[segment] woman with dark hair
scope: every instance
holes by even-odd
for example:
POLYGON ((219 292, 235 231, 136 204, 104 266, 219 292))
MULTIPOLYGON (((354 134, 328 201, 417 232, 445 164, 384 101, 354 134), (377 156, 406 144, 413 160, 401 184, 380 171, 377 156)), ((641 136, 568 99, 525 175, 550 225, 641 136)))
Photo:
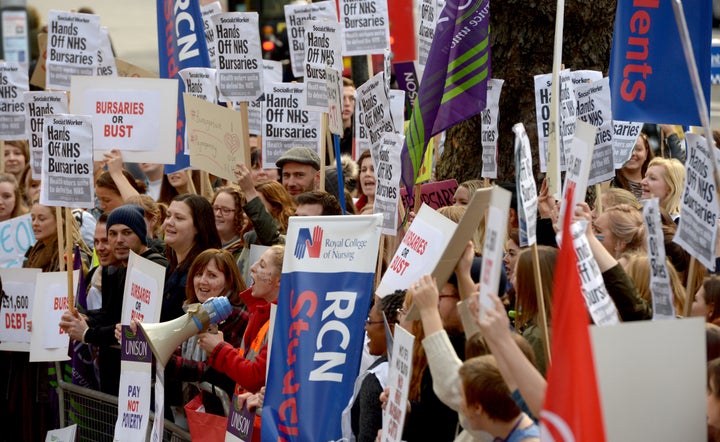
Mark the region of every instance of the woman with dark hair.
POLYGON ((707 414, 708 436, 708 440, 715 441, 720 441, 720 357, 709 362, 707 366, 707 414))
POLYGON ((0 171, 14 175, 19 182, 25 167, 30 164, 28 140, 13 140, 11 141, 6 141, 4 149, 4 170, 0 171))
POLYGON ((716 275, 711 275, 704 279, 701 287, 695 294, 691 310, 691 316, 704 317, 707 323, 711 323, 716 325, 720 325, 720 276, 716 275))
MULTIPOLYGON (((125 204, 124 198, 118 185, 109 171, 105 171, 98 176, 95 182, 95 191, 99 204, 100 210, 104 212, 110 212, 116 208, 125 204)), ((129 184, 138 194, 144 194, 146 189, 144 181, 136 180, 126 169, 119 172, 129 184)))
POLYGON ((286 233, 290 216, 294 216, 296 205, 292 198, 283 185, 276 181, 265 181, 256 185, 255 188, 269 213, 278 221, 280 231, 281 235, 286 233))
MULTIPOLYGON (((186 286, 186 305, 205 302, 209 299, 220 296, 227 296, 232 306, 232 314, 219 325, 218 329, 223 333, 225 340, 234 346, 239 347, 249 318, 246 303, 238 296, 247 288, 230 253, 225 250, 209 249, 199 254, 194 260, 189 270, 188 279, 191 283, 186 286)), ((167 363, 166 375, 170 379, 186 382, 208 382, 223 389, 229 397, 232 397, 235 382, 223 374, 216 371, 206 363, 207 355, 197 344, 197 334, 183 343, 167 363)), ((206 412, 225 416, 222 405, 214 395, 203 392, 202 399, 206 412)), ((196 395, 198 391, 185 384, 183 389, 185 394, 183 402, 186 403, 196 395)))
POLYGON ((212 201, 212 207, 214 214, 215 224, 224 250, 228 250, 233 256, 237 262, 245 245, 243 238, 246 225, 243 207, 246 203, 245 196, 240 188, 235 185, 229 185, 217 189, 212 201))
POLYGON ((616 170, 616 175, 611 182, 610 186, 622 188, 631 192, 639 200, 642 195, 642 187, 641 182, 644 177, 648 167, 649 162, 655 157, 652 149, 651 149, 647 135, 641 132, 637 140, 630 159, 624 164, 622 168, 616 170))
POLYGON ((376 183, 376 179, 372 160, 370 150, 365 150, 359 157, 357 163, 359 168, 358 183, 357 192, 358 190, 358 199, 356 203, 357 212, 361 214, 363 213, 363 209, 367 206, 369 211, 368 213, 372 213, 372 209, 374 202, 376 183))

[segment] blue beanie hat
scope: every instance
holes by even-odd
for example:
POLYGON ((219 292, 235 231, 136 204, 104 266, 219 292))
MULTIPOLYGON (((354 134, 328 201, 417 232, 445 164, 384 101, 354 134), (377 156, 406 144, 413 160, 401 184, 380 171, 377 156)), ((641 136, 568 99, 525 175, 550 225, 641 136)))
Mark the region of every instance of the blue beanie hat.
POLYGON ((124 225, 130 228, 140 239, 143 245, 147 246, 147 226, 144 217, 144 209, 138 205, 132 204, 126 204, 113 210, 108 217, 106 230, 109 230, 112 225, 119 224, 124 225))

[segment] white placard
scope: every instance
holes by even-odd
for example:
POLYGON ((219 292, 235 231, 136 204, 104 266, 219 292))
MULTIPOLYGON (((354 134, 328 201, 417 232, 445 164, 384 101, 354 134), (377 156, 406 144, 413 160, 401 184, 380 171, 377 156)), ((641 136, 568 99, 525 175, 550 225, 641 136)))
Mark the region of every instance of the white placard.
MULTIPOLYGON (((67 272, 40 272, 36 278, 35 293, 32 311, 33 322, 30 345, 29 362, 63 361, 71 359, 68 355, 69 336, 59 325, 62 314, 67 311, 68 301, 67 272)), ((73 291, 76 292, 79 273, 76 269, 73 273, 73 291)))
POLYGON ((490 293, 500 296, 498 292, 505 240, 507 233, 507 223, 512 193, 500 187, 495 186, 492 190, 489 206, 486 217, 487 221, 482 260, 482 273, 480 277, 480 303, 482 307, 478 310, 481 318, 484 314, 485 308, 493 308, 494 304, 489 297, 490 293))
POLYGON ((48 115, 69 113, 67 92, 62 91, 55 92, 27 92, 23 94, 25 103, 26 115, 26 123, 27 137, 29 142, 31 171, 34 179, 39 180, 41 176, 43 147, 43 137, 44 117, 48 115))
MULTIPOLYGON (((140 362, 133 362, 124 360, 120 362, 122 366, 118 396, 118 416, 115 426, 114 440, 119 441, 144 440, 146 436, 149 418, 150 405, 151 377, 150 363, 140 362)), ((149 346, 146 342, 144 348, 138 348, 138 351, 150 352, 149 346)), ((128 345, 123 335, 122 345, 128 345)))
POLYGON ((571 78, 573 86, 576 87, 585 84, 593 83, 602 80, 603 76, 601 71, 589 70, 580 70, 576 71, 571 71, 571 78))
POLYGON ((155 323, 159 321, 162 302, 162 298, 165 276, 165 267, 144 258, 131 251, 129 259, 123 294, 123 305, 121 319, 122 325, 129 325, 132 320, 148 323, 155 323))
POLYGON ((613 123, 613 159, 615 169, 620 169, 631 157, 639 135, 643 126, 643 122, 633 122, 614 120, 613 123))
POLYGON ((77 428, 77 424, 74 424, 60 429, 50 430, 47 432, 45 442, 75 442, 76 438, 77 428))
POLYGON ((393 133, 384 133, 378 152, 371 151, 372 160, 374 165, 374 172, 376 176, 376 188, 373 209, 373 213, 382 213, 383 217, 382 228, 382 233, 393 236, 397 235, 398 211, 400 199, 401 153, 403 145, 403 137, 393 133))
POLYGON ((647 242, 648 258, 650 269, 650 288, 652 299, 653 320, 660 319, 675 319, 674 298, 666 261, 665 247, 658 198, 654 197, 643 201, 643 216, 647 233, 646 238, 647 242))
POLYGON ((48 25, 48 40, 46 66, 46 89, 69 90, 71 85, 71 77, 76 75, 85 76, 92 76, 96 74, 97 56, 101 39, 100 26, 100 19, 99 15, 73 13, 64 11, 50 10, 48 25))
MULTIPOLYGON (((126 119, 133 118, 132 141, 140 146, 140 149, 125 150, 126 141, 119 145, 120 137, 114 136, 103 137, 95 140, 94 151, 94 160, 101 161, 105 152, 118 147, 123 151, 123 160, 127 162, 147 162, 167 164, 175 164, 177 103, 178 79, 139 78, 127 77, 73 77, 71 94, 73 98, 70 104, 70 113, 97 116, 103 120, 110 119, 110 125, 126 124, 126 119), (132 90, 130 103, 143 103, 142 115, 138 115, 140 105, 125 106, 122 101, 111 99, 114 104, 101 106, 98 112, 98 101, 90 99, 98 91, 112 91, 118 92, 118 97, 127 99, 124 93, 132 90), (140 125, 153 128, 155 144, 134 136, 138 133, 140 125), (123 117, 123 123, 113 123, 112 116, 123 117), (159 106, 144 107, 151 103, 159 103, 159 106), (121 112, 108 113, 107 110, 116 110, 121 112)), ((121 128, 109 128, 109 134, 120 133, 121 128)), ((104 134, 104 126, 99 132, 104 134)), ((126 127, 125 134, 129 135, 126 127)))
POLYGON ((276 161, 290 148, 301 146, 307 147, 319 154, 321 138, 320 129, 320 113, 302 109, 300 104, 303 97, 305 87, 305 83, 266 83, 265 98, 265 110, 263 114, 263 126, 262 149, 263 168, 275 168, 276 161))
POLYGON ((411 383, 412 370, 413 348, 415 337, 400 326, 396 324, 394 334, 394 340, 388 375, 388 385, 389 390, 388 401, 383 412, 383 425, 382 442, 401 442, 408 402, 409 387, 411 383))
POLYGON ((395 133, 400 135, 404 135, 404 123, 405 101, 405 91, 397 89, 389 89, 388 98, 390 106, 390 111, 395 133))
POLYGON ((24 256, 27 250, 35 244, 36 240, 32 229, 30 213, 21 216, 12 218, 4 222, 0 223, 0 268, 21 268, 25 260, 24 256))
POLYGON ((215 28, 211 23, 210 18, 211 16, 222 12, 222 6, 219 0, 211 3, 201 6, 201 11, 203 22, 204 34, 205 34, 208 51, 210 58, 211 68, 217 68, 216 40, 215 28))
MULTIPOLYGON (((248 105, 248 113, 249 133, 252 135, 262 135, 262 117, 265 99, 263 94, 258 100, 249 102, 248 105)), ((283 68, 281 62, 263 59, 262 62, 263 62, 264 84, 273 83, 282 83, 283 75, 283 68)))
POLYGON ((35 287, 37 275, 41 273, 41 269, 0 269, 0 276, 3 290, 6 296, 2 300, 2 309, 0 313, 0 350, 7 350, 28 352, 30 348, 31 333, 28 329, 28 322, 32 320, 32 312, 35 294, 35 287))
POLYGON ((13 61, 28 64, 30 60, 29 46, 28 13, 24 7, 21 9, 3 9, 0 13, 0 28, 2 28, 2 44, 5 61, 13 61))
POLYGON ((261 61, 263 57, 260 44, 259 27, 259 18, 257 12, 227 12, 211 15, 210 20, 215 29, 216 65, 218 76, 218 87, 222 96, 232 101, 255 101, 263 93, 263 67, 261 61))
POLYGON ((577 129, 575 138, 568 156, 568 167, 563 184, 563 198, 561 202, 558 225, 562 225, 565 212, 565 208, 568 203, 574 208, 577 203, 585 200, 593 147, 596 133, 596 128, 580 120, 577 124, 577 129), (568 200, 568 192, 571 186, 574 190, 572 202, 568 200))
POLYGON ((606 441, 707 441, 707 371, 704 318, 688 318, 681 321, 638 321, 622 323, 612 327, 589 327, 605 426, 606 441))
POLYGON ((481 114, 482 166, 481 177, 492 179, 497 179, 497 149, 499 141, 498 120, 499 122, 499 100, 504 80, 496 79, 489 79, 487 87, 487 102, 486 107, 481 114))
POLYGON ((532 156, 530 142, 524 127, 523 123, 518 123, 512 127, 515 134, 515 160, 517 191, 517 202, 519 225, 519 235, 520 247, 525 247, 530 246, 536 243, 537 207, 537 190, 532 168, 532 156))
POLYGON ((688 156, 685 164, 686 170, 685 184, 680 207, 681 219, 674 237, 673 241, 681 246, 711 271, 715 270, 715 248, 718 228, 717 219, 720 212, 713 174, 714 170, 704 137, 688 132, 686 138, 688 149, 688 156))
POLYGON ((577 102, 577 117, 581 120, 592 125, 597 128, 588 183, 590 185, 610 180, 615 174, 613 155, 613 128, 609 78, 607 77, 601 80, 576 86, 575 91, 577 102))
POLYGON ((213 103, 217 103, 217 73, 216 69, 208 68, 186 68, 179 71, 179 74, 182 80, 185 92, 203 100, 213 103))
POLYGON ((103 25, 100 29, 101 37, 100 46, 98 52, 98 61, 96 73, 97 76, 107 76, 116 77, 118 72, 113 54, 108 28, 103 25))
POLYGON ((93 129, 90 116, 82 115, 53 115, 44 117, 44 128, 40 204, 47 206, 57 206, 79 208, 93 208, 95 203, 94 192, 93 160, 92 155, 93 129))
POLYGON ((376 290, 375 294, 382 298, 398 289, 405 289, 425 274, 431 273, 435 267, 458 225, 429 207, 424 202, 402 240, 390 262, 390 266, 385 273, 376 290))
POLYGON ((304 61, 305 71, 304 83, 306 84, 304 105, 306 109, 321 112, 327 112, 328 106, 326 68, 330 67, 338 72, 342 72, 343 68, 340 46, 340 39, 339 24, 334 21, 309 21, 305 23, 305 57, 304 61))
POLYGON ((388 0, 339 0, 340 21, 342 32, 342 51, 345 56, 349 56, 373 54, 383 54, 386 48, 390 47, 389 19, 388 10, 388 0))
POLYGON ((285 20, 287 27, 291 65, 294 77, 305 77, 305 23, 309 21, 321 21, 325 19, 335 22, 338 22, 337 15, 336 6, 334 1, 323 1, 310 4, 288 4, 284 6, 285 20))
POLYGON ((421 81, 428 58, 436 27, 436 23, 442 10, 439 6, 437 0, 420 0, 418 3, 419 10, 417 28, 418 32, 417 39, 417 67, 418 77, 421 81))
POLYGON ((379 148, 383 134, 387 132, 394 132, 395 128, 392 119, 389 100, 386 92, 384 80, 384 73, 380 72, 356 89, 356 103, 359 101, 360 123, 365 129, 372 150, 377 150, 379 148))
POLYGON ((26 65, 22 63, 0 61, 0 140, 15 140, 25 138, 26 132, 25 103, 22 95, 29 90, 28 77, 28 73, 26 65))
POLYGON ((343 135, 343 123, 342 119, 343 95, 342 82, 340 72, 326 66, 326 82, 328 101, 328 126, 331 133, 341 136, 343 135))
MULTIPOLYGON (((547 170, 547 164, 550 127, 550 111, 552 84, 552 74, 543 74, 534 76, 536 107, 536 114, 540 163, 540 169, 544 174, 547 170)), ((560 73, 561 88, 560 93, 560 132, 561 138, 560 147, 560 166, 562 171, 566 171, 566 156, 570 149, 574 134, 576 115, 575 99, 572 84, 572 76, 570 71, 566 69, 560 73)))
POLYGON ((578 261, 577 265, 581 281, 583 294, 587 308, 593 320, 596 325, 610 325, 619 323, 619 319, 617 310, 613 301, 606 289, 602 275, 598 265, 591 251, 586 235, 587 224, 576 222, 571 225, 571 233, 573 236, 573 245, 575 249, 578 261))

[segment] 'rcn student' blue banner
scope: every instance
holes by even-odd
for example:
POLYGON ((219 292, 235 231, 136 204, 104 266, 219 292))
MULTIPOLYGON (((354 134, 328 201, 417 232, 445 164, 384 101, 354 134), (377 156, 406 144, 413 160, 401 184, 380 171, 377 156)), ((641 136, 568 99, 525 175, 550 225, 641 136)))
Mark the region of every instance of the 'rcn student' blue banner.
MULTIPOLYGON (((613 119, 663 124, 701 125, 700 119, 672 5, 672 0, 618 0, 614 30, 609 77, 611 85, 613 119)), ((710 0, 683 0, 683 6, 706 103, 710 105, 710 50, 712 35, 711 21, 712 13, 710 0)))
POLYGON ((183 93, 185 89, 184 83, 178 74, 180 70, 192 67, 211 67, 199 2, 195 0, 180 1, 174 0, 157 0, 158 45, 160 78, 178 78, 178 103, 176 133, 176 158, 174 166, 166 166, 165 173, 169 173, 190 168, 189 157, 185 152, 185 119, 183 93))
POLYGON ((332 441, 342 439, 341 414, 350 399, 358 372, 364 341, 364 327, 373 291, 374 274, 383 217, 379 215, 351 216, 291 217, 288 229, 281 284, 271 350, 267 385, 262 416, 261 437, 263 441, 332 441))

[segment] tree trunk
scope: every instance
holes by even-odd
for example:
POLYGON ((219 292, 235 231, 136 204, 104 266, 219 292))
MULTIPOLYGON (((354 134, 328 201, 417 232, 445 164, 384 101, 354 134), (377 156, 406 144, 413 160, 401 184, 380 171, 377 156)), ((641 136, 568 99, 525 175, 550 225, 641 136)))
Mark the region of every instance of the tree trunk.
MULTIPOLYGON (((515 182, 515 175, 513 154, 514 138, 511 127, 520 121, 524 124, 532 146, 534 176, 539 177, 539 169, 533 76, 552 72, 553 45, 555 22, 556 2, 549 0, 500 0, 491 3, 490 14, 491 61, 492 77, 504 80, 500 101, 498 131, 498 182, 515 182)), ((616 4, 618 0, 568 0, 565 4, 564 35, 562 60, 565 67, 574 70, 599 70, 606 76, 608 71, 616 4)), ((449 129, 446 135, 445 149, 437 166, 436 175, 438 180, 456 178, 458 182, 480 178, 482 166, 481 127, 480 115, 478 115, 449 129)))

